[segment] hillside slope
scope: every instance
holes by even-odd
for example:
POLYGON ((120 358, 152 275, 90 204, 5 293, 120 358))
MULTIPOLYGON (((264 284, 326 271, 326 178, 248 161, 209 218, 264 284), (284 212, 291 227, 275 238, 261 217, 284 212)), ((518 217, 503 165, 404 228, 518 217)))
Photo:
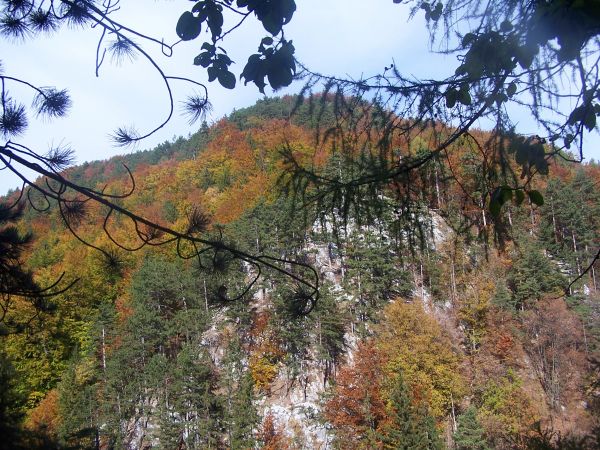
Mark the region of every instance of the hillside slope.
MULTIPOLYGON (((434 159, 419 168, 406 186, 389 186, 371 210, 323 208, 319 201, 300 207, 300 196, 280 196, 285 164, 281 150, 326 173, 335 173, 342 164, 331 142, 316 139, 319 124, 328 124, 327 109, 314 113, 307 104, 295 109, 295 98, 266 99, 190 136, 147 151, 67 169, 66 175, 79 183, 114 194, 128 191, 130 182, 124 163, 133 173, 137 189, 118 204, 157 223, 184 231, 193 210, 211 219, 202 235, 250 253, 310 263, 321 277, 320 299, 310 314, 304 314, 306 296, 294 280, 267 270, 251 285, 257 269, 217 250, 189 260, 179 258, 173 246, 147 247, 134 253, 123 250, 137 245, 130 222, 116 215, 104 224, 105 208, 91 205, 75 230, 80 237, 113 256, 108 262, 97 250, 82 245, 62 224, 56 208, 27 211, 17 227, 35 237, 25 260, 41 285, 49 285, 63 272, 67 280, 79 280, 71 289, 53 297, 42 311, 26 299, 16 299, 0 324, 6 333, 0 338, 3 385, 1 413, 14 436, 7 448, 151 448, 395 448, 402 443, 409 448, 527 448, 544 440, 548 448, 574 442, 593 448, 591 435, 599 415, 600 301, 595 266, 565 294, 564 287, 584 270, 600 242, 600 166, 552 164, 549 175, 534 178, 534 187, 544 194, 545 205, 506 203, 497 218, 482 203, 481 151, 459 142, 448 157, 434 159)), ((412 143, 408 151, 423 151, 423 143, 412 143)))

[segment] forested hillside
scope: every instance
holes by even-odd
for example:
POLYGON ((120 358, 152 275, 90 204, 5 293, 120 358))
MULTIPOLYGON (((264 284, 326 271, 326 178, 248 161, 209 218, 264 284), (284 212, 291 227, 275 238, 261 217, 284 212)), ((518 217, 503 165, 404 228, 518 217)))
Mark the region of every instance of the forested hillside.
MULTIPOLYGON (((522 167, 505 167, 466 137, 414 169, 408 178, 374 193, 368 205, 349 202, 335 191, 320 194, 288 173, 295 160, 335 180, 344 178, 342 157, 325 131, 333 124, 332 103, 322 98, 300 104, 295 97, 265 99, 191 135, 150 150, 66 169, 65 177, 116 197, 115 202, 139 215, 182 232, 190 230, 244 252, 308 264, 318 272, 321 293, 312 310, 301 284, 279 272, 258 269, 218 248, 188 259, 189 249, 166 245, 140 247, 132 222, 93 203, 71 212, 73 230, 64 229, 57 207, 34 197, 18 217, 1 217, 0 230, 32 236, 21 258, 40 286, 50 286, 63 274, 61 285, 77 280, 69 289, 38 301, 16 296, 2 302, 0 349, 0 448, 271 449, 355 448, 450 449, 599 448, 600 436, 600 320, 599 263, 588 267, 600 245, 600 166, 552 160, 549 167, 539 163, 526 191, 498 190, 491 205, 488 186, 522 167), (125 165, 131 170, 136 188, 126 197, 132 183, 125 165)), ((426 129, 416 139, 393 143, 412 155, 428 152, 426 129)), ((290 274, 305 276, 298 267, 289 267, 290 274)), ((372 136, 361 136, 367 146, 372 136)))

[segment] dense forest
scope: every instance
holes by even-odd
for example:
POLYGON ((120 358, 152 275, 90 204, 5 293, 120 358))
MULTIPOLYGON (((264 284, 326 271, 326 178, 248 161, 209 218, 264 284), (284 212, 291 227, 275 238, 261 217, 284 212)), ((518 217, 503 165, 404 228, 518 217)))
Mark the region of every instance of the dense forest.
MULTIPOLYGON (((589 266, 600 245, 600 167, 597 163, 574 164, 555 159, 529 181, 528 195, 504 192, 499 210, 490 210, 487 188, 495 158, 464 138, 415 169, 407 180, 377 192, 368 205, 353 204, 298 189, 286 174, 291 156, 335 177, 344 161, 324 132, 332 112, 328 100, 300 104, 294 96, 262 100, 192 134, 149 150, 69 168, 63 175, 79 184, 116 195, 129 189, 128 167, 136 181, 134 193, 115 200, 130 211, 177 230, 187 230, 191 211, 196 211, 204 235, 250 253, 301 261, 315 268, 320 280, 319 298, 308 314, 295 281, 271 270, 257 275, 255 268, 217 249, 192 259, 166 245, 139 249, 129 221, 118 216, 106 218, 102 205, 91 203, 72 231, 64 228, 57 208, 36 199, 12 217, 1 217, 0 229, 31 237, 20 259, 41 286, 76 281, 70 288, 38 301, 16 296, 2 304, 0 351, 0 448, 33 448, 295 449, 332 448, 456 449, 593 448, 600 447, 600 322, 599 263, 589 266)), ((427 152, 426 131, 411 141, 397 143, 413 154, 427 152)), ((11 192, 3 201, 10 202, 19 192, 11 192)))

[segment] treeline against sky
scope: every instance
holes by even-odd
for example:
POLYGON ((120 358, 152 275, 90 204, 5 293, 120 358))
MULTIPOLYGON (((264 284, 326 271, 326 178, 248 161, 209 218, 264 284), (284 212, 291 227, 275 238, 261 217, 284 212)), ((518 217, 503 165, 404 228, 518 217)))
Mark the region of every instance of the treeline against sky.
MULTIPOLYGON (((322 279, 321 294, 314 311, 303 315, 296 284, 284 277, 266 271, 241 299, 253 269, 217 251, 207 256, 211 263, 179 258, 173 248, 161 247, 128 252, 114 245, 112 238, 128 248, 137 246, 130 222, 117 216, 103 224, 103 207, 92 204, 75 232, 114 257, 109 264, 96 250, 83 246, 61 224, 57 211, 27 209, 17 226, 34 239, 24 259, 41 286, 52 283, 61 273, 78 283, 51 299, 42 313, 27 298, 16 298, 2 324, 0 355, 2 361, 0 403, 5 448, 312 448, 308 420, 289 431, 272 411, 283 389, 290 392, 318 385, 322 393, 310 425, 325 430, 335 448, 441 448, 476 449, 593 447, 599 416, 600 307, 596 266, 588 267, 600 244, 600 165, 552 162, 548 175, 536 174, 529 187, 543 194, 544 203, 516 197, 495 214, 488 209, 489 184, 497 159, 465 138, 414 170, 406 182, 390 184, 365 211, 359 205, 344 211, 323 207, 323 199, 306 204, 298 193, 280 194, 286 183, 286 154, 334 179, 345 161, 321 131, 335 121, 329 106, 316 111, 307 104, 297 107, 295 97, 263 100, 189 136, 161 144, 155 149, 67 169, 66 177, 114 195, 128 190, 131 182, 122 162, 133 172, 136 190, 118 204, 160 224, 184 231, 190 211, 197 207, 211 220, 205 233, 249 252, 312 263, 322 279)), ((418 139, 399 143, 415 154, 429 151, 425 132, 418 139)))

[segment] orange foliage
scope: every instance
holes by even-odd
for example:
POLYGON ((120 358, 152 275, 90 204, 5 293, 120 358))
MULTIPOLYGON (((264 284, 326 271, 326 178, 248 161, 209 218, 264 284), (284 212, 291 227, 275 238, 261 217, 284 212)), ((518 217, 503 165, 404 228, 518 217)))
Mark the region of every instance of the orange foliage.
POLYGON ((500 333, 497 339, 493 348, 493 353, 497 356, 502 360, 506 358, 511 352, 513 348, 514 344, 514 339, 512 335, 503 333, 500 333))
POLYGON ((251 334, 253 340, 250 351, 249 368, 255 386, 260 392, 269 393, 271 385, 275 379, 279 371, 279 363, 284 356, 284 352, 281 347, 280 343, 272 329, 268 327, 270 317, 269 314, 263 313, 256 316, 252 327, 251 334))
POLYGON ((483 353, 489 353, 500 361, 508 364, 512 366, 516 366, 519 360, 524 357, 523 350, 514 334, 517 325, 510 313, 496 308, 490 308, 487 320, 487 328, 488 332, 485 337, 482 346, 483 353))
POLYGON ((55 440, 57 436, 60 423, 60 419, 58 411, 58 391, 54 389, 49 392, 39 404, 35 408, 30 411, 26 420, 25 427, 36 435, 47 436, 53 440, 55 440))
POLYGON ((234 172, 242 174, 249 174, 255 166, 253 154, 244 132, 240 131, 234 124, 224 120, 215 125, 214 136, 202 156, 202 161, 206 166, 211 167, 216 171, 220 171, 227 168, 234 172))
POLYGON ((283 433, 281 429, 277 424, 274 416, 270 410, 265 417, 260 431, 258 437, 263 444, 261 448, 264 450, 283 450, 289 448, 288 440, 283 433))
POLYGON ((383 371, 383 360, 381 355, 372 343, 360 343, 354 355, 354 364, 342 368, 337 375, 333 396, 326 403, 323 410, 326 419, 335 429, 341 448, 349 448, 358 446, 358 448, 373 448, 378 443, 375 434, 386 417, 386 412, 381 383, 384 378, 383 371))
POLYGON ((268 189, 272 187, 273 183, 264 173, 257 173, 242 184, 238 184, 222 193, 216 202, 214 218, 219 223, 228 223, 237 219, 246 211, 254 207, 261 197, 267 196, 268 189))

